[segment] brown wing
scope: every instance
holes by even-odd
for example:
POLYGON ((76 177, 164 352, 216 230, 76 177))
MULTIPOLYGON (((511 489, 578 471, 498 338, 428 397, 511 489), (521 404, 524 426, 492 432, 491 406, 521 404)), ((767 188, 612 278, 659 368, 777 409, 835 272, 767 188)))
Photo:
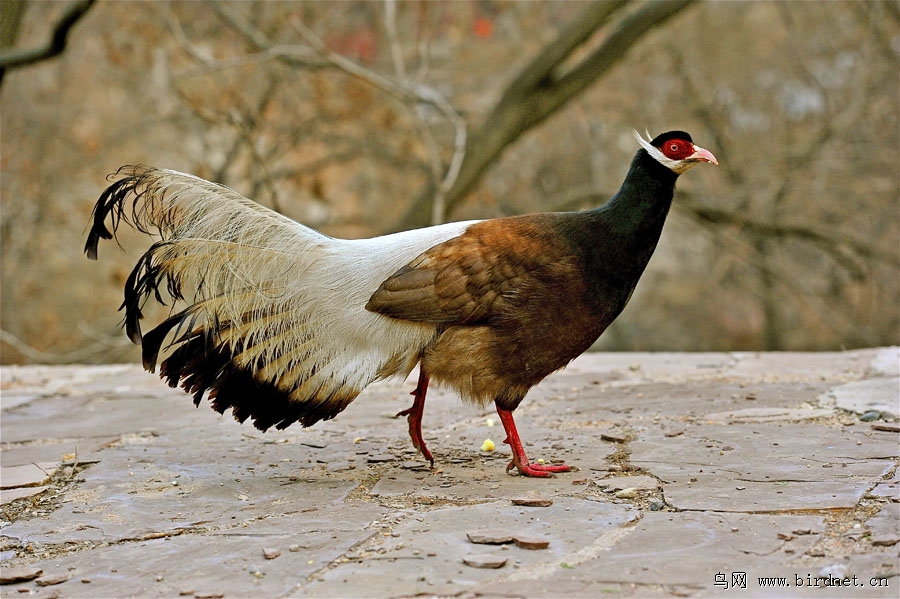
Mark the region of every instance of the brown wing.
POLYGON ((542 214, 482 221, 471 226, 461 235, 432 247, 384 281, 366 304, 366 309, 395 318, 429 323, 475 324, 506 312, 519 291, 527 287, 539 273, 571 253, 569 246, 559 233, 558 224, 559 215, 542 214))

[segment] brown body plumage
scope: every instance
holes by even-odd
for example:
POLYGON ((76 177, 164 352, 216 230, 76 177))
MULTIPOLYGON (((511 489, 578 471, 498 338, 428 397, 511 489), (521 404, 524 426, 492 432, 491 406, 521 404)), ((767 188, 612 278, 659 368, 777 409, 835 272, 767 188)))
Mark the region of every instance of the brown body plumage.
POLYGON ((455 388, 463 398, 483 406, 493 401, 506 410, 514 410, 532 386, 587 349, 608 324, 591 312, 584 301, 583 260, 561 234, 562 220, 572 217, 562 214, 542 214, 491 220, 474 224, 462 234, 427 251, 382 284, 367 304, 367 309, 400 319, 435 323, 442 332, 425 350, 421 362, 430 379, 455 388))

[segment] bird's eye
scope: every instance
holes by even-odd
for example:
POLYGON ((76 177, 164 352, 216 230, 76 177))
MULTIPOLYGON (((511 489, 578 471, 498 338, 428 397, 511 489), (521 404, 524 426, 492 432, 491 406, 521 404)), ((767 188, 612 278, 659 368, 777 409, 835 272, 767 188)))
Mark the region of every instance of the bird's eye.
POLYGON ((670 159, 675 160, 682 160, 688 157, 692 153, 692 148, 690 143, 680 139, 675 139, 671 140, 667 140, 663 145, 658 148, 670 159))

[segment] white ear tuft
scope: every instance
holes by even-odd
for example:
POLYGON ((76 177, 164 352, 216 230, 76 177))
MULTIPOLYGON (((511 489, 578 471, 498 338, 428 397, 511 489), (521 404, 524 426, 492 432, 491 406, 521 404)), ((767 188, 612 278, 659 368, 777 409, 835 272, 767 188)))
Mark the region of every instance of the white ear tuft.
POLYGON ((646 134, 647 138, 645 140, 637 130, 633 130, 633 134, 635 138, 641 146, 652 155, 654 151, 658 152, 658 150, 651 145, 649 140, 652 139, 648 131, 646 134))
POLYGON ((649 132, 647 134, 647 139, 644 139, 635 129, 633 132, 635 137, 640 145, 644 149, 656 160, 667 167, 672 168, 675 162, 667 157, 657 148, 650 143, 651 138, 649 132))

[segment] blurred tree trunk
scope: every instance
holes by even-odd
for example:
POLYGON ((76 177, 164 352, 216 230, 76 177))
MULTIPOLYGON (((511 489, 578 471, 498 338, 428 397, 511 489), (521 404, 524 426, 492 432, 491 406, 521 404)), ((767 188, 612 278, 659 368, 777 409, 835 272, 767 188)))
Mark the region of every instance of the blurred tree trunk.
MULTIPOLYGON (((623 0, 610 0, 593 3, 560 32, 558 36, 515 77, 482 124, 467 140, 464 158, 457 178, 445 195, 446 214, 450 214, 459 203, 478 183, 483 175, 497 160, 505 148, 534 126, 542 122, 587 88, 624 57, 629 48, 648 32, 688 7, 694 0, 650 1, 625 16, 609 31, 602 43, 585 58, 570 66, 565 63, 575 51, 587 45, 596 31, 605 25, 629 3, 623 0)), ((396 228, 402 230, 425 226, 431 223, 431 195, 420 195, 396 228)))

